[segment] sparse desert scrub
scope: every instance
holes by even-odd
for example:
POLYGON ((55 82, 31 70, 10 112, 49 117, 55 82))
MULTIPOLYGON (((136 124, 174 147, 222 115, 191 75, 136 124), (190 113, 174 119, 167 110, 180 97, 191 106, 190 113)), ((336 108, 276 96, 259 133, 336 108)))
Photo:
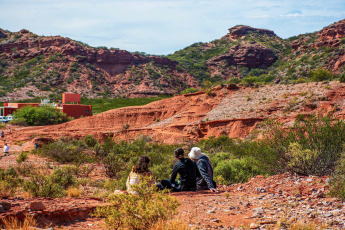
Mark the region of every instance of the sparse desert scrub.
POLYGON ((36 219, 31 215, 26 215, 23 221, 18 220, 17 218, 13 217, 6 218, 2 220, 3 222, 2 226, 0 225, 2 227, 5 229, 9 229, 24 230, 32 230, 36 229, 37 223, 36 219))
POLYGON ((62 169, 57 169, 50 175, 43 175, 38 173, 32 176, 24 182, 24 191, 28 192, 35 197, 62 197, 66 195, 66 189, 76 184, 76 180, 73 176, 62 169))
POLYGON ((22 179, 20 178, 19 178, 18 174, 15 169, 11 166, 6 170, 0 168, 0 195, 3 195, 1 196, 6 197, 14 195, 16 193, 17 189, 20 185, 22 183, 22 179))
POLYGON ((340 198, 342 201, 343 203, 345 199, 345 153, 344 151, 341 155, 340 159, 337 162, 336 167, 332 175, 330 183, 331 185, 331 189, 329 193, 331 196, 340 198))
POLYGON ((111 228, 118 229, 118 228, 135 229, 150 229, 159 221, 167 220, 173 217, 179 204, 176 199, 163 191, 156 191, 154 186, 150 187, 147 182, 144 181, 133 189, 140 195, 130 194, 113 194, 109 199, 110 206, 96 208, 95 216, 100 217, 105 217, 107 225, 111 228))
POLYGON ((337 119, 330 115, 323 116, 318 115, 308 117, 302 120, 297 120, 292 128, 284 128, 282 124, 271 120, 265 123, 264 140, 257 143, 257 149, 252 153, 255 158, 264 165, 266 169, 274 173, 289 171, 304 175, 319 175, 317 176, 329 175, 333 172, 336 162, 340 157, 345 141, 345 123, 341 120, 337 119), (308 153, 313 153, 312 156, 308 153))

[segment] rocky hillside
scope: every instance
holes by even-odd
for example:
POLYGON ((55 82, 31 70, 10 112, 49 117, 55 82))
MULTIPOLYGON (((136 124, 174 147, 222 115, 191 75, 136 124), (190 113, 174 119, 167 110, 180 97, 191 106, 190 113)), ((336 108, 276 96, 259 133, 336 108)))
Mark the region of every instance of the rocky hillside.
POLYGON ((250 74, 254 75, 264 73, 282 54, 286 50, 290 47, 287 41, 280 38, 272 31, 264 29, 259 29, 241 25, 229 29, 229 33, 221 38, 208 43, 196 43, 186 48, 176 52, 168 57, 178 62, 194 76, 200 80, 209 79, 214 80, 229 79, 235 77, 242 78, 250 74))
POLYGON ((48 95, 54 92, 59 94, 66 91, 80 93, 84 96, 93 97, 106 95, 110 97, 124 96, 129 97, 140 97, 164 94, 175 94, 187 87, 197 87, 196 81, 185 70, 176 67, 178 63, 163 57, 134 54, 124 50, 114 49, 108 49, 104 47, 94 48, 76 41, 58 36, 46 37, 38 36, 24 29, 16 33, 0 30, 0 79, 1 85, 0 94, 2 100, 21 99, 37 96, 48 95))
POLYGON ((262 29, 253 28, 248 26, 237 26, 229 29, 229 33, 223 37, 208 43, 196 43, 186 48, 176 52, 168 57, 178 62, 201 82, 206 79, 213 81, 222 81, 231 79, 230 82, 252 83, 257 82, 293 83, 313 81, 329 80, 339 78, 345 71, 344 63, 345 63, 344 51, 345 45, 345 19, 324 28, 321 31, 309 34, 304 34, 287 39, 282 39, 275 35, 273 31, 262 29))
POLYGON ((143 97, 164 94, 176 94, 187 88, 200 88, 205 81, 249 84, 258 83, 298 83, 339 79, 345 82, 345 19, 324 28, 318 32, 301 35, 287 39, 281 39, 273 31, 241 25, 229 29, 229 33, 221 38, 208 43, 196 43, 165 57, 145 55, 112 48, 100 47, 94 48, 80 42, 58 36, 46 37, 38 36, 26 30, 14 33, 0 29, 0 101, 29 98, 36 96, 60 95, 62 91, 82 93, 84 97, 99 97, 105 95, 109 97, 143 97))
POLYGON ((56 138, 71 136, 78 138, 93 134, 94 138, 103 139, 112 135, 115 140, 123 139, 127 140, 144 135, 148 136, 152 139, 166 143, 184 143, 188 141, 195 141, 212 136, 226 135, 232 138, 246 138, 253 134, 261 122, 268 118, 279 120, 288 126, 292 124, 297 117, 314 113, 326 113, 330 112, 341 119, 345 118, 345 84, 335 81, 328 83, 305 83, 290 85, 275 84, 256 88, 248 87, 236 87, 232 85, 216 88, 210 92, 201 92, 182 95, 158 101, 142 106, 134 106, 111 110, 89 117, 74 120, 63 124, 50 126, 21 128, 17 131, 12 132, 9 138, 18 141, 26 142, 32 140, 32 135, 56 138))
POLYGON ((291 51, 286 53, 274 65, 270 70, 272 74, 274 73, 278 74, 280 78, 286 82, 304 82, 313 77, 312 72, 318 69, 326 69, 336 76, 328 76, 328 78, 332 78, 343 75, 345 72, 345 20, 342 20, 324 28, 318 32, 300 35, 289 39, 291 42, 291 51))

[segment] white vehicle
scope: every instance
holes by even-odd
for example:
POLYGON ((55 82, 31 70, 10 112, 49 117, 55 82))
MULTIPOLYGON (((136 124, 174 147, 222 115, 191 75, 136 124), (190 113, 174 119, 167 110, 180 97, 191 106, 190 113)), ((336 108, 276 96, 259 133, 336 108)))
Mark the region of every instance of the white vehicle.
POLYGON ((6 122, 9 122, 13 120, 13 116, 11 115, 7 115, 5 118, 6 122))
POLYGON ((0 122, 6 122, 6 117, 4 116, 0 116, 0 122))

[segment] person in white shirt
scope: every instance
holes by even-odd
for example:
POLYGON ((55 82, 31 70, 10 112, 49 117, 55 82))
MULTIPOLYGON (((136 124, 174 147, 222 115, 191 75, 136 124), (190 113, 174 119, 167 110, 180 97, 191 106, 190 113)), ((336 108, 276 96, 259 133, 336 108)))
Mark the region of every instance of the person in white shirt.
POLYGON ((6 143, 5 143, 4 147, 3 151, 4 149, 4 153, 9 153, 9 148, 10 148, 8 144, 6 143))

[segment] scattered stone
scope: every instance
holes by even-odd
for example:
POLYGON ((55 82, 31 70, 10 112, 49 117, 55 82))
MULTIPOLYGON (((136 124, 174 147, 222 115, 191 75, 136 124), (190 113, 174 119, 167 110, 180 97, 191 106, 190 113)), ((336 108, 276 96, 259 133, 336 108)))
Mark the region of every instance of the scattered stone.
POLYGON ((38 201, 34 201, 32 202, 28 205, 26 209, 30 209, 32 211, 43 211, 45 208, 44 204, 42 203, 44 202, 38 201))
POLYGON ((260 222, 261 225, 271 224, 275 224, 278 222, 274 220, 263 220, 261 221, 260 222))
POLYGON ((249 208, 251 205, 251 203, 250 202, 246 202, 243 204, 244 206, 249 208))
POLYGON ((334 215, 331 213, 327 213, 324 215, 327 219, 327 217, 332 217, 334 215))
POLYGON ((214 218, 215 219, 211 219, 210 222, 219 223, 221 222, 220 219, 214 218))
POLYGON ((260 226, 259 225, 255 223, 251 223, 250 225, 250 229, 260 229, 260 226))
POLYGON ((210 214, 212 213, 215 213, 216 211, 215 212, 216 208, 214 208, 209 210, 206 212, 210 214))
POLYGON ((12 205, 10 204, 12 203, 6 202, 0 202, 0 205, 2 205, 5 211, 6 210, 10 210, 12 205))
POLYGON ((245 189, 242 185, 238 187, 237 190, 240 191, 244 191, 245 189))

